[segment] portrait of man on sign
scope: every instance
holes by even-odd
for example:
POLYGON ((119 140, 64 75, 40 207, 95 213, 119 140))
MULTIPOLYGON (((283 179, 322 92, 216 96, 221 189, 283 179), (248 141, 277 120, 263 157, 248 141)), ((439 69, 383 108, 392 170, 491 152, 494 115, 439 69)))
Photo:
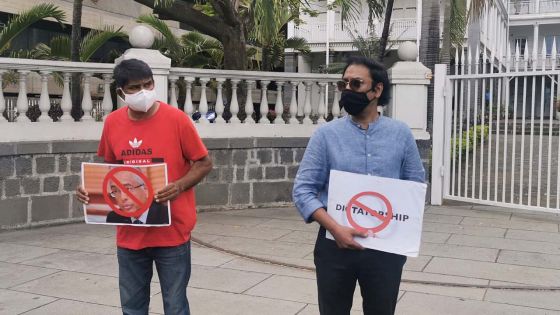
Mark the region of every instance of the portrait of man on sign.
POLYGON ((86 223, 98 224, 131 225, 142 227, 155 226, 170 226, 170 208, 168 202, 159 202, 154 197, 154 191, 164 186, 167 180, 165 164, 142 166, 132 166, 83 163, 83 181, 85 186, 92 191, 92 202, 84 206, 86 223))

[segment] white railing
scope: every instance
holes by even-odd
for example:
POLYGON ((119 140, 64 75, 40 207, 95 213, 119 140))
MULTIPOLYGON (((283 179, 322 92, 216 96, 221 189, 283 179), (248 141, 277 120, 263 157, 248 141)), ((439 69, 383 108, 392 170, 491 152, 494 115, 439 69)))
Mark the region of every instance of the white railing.
MULTIPOLYGON (((368 24, 368 20, 361 20, 354 23, 344 23, 344 25, 340 22, 333 23, 330 28, 330 33, 329 40, 334 43, 341 42, 352 43, 352 35, 366 37, 370 35, 371 29, 368 24)), ((309 22, 295 27, 295 31, 294 36, 304 38, 310 43, 325 43, 327 28, 325 22, 309 22)), ((394 19, 391 24, 390 40, 396 40, 400 41, 407 40, 416 40, 416 19, 394 19)), ((376 35, 380 38, 383 28, 383 21, 374 24, 376 35)))
POLYGON ((437 95, 445 95, 443 104, 437 101, 434 110, 445 111, 445 122, 434 120, 434 124, 444 124, 445 136, 444 198, 463 201, 553 212, 560 210, 560 142, 558 117, 560 110, 560 66, 554 49, 548 66, 545 59, 535 61, 530 69, 527 57, 522 59, 517 48, 514 60, 507 60, 504 66, 490 66, 493 56, 488 56, 484 52, 482 60, 473 60, 470 56, 480 56, 478 47, 473 55, 471 49, 456 56, 457 63, 454 68, 454 75, 446 76, 444 70, 435 76, 445 76, 446 81, 445 92, 437 95))
MULTIPOLYGON (((335 87, 340 75, 240 71, 176 68, 169 68, 167 74, 154 74, 163 80, 165 87, 160 95, 167 94, 166 102, 181 109, 202 125, 212 122, 207 129, 224 130, 218 123, 227 128, 233 124, 315 125, 342 116, 338 105, 339 93, 335 87), (211 111, 215 113, 215 120, 210 117, 211 111)), ((0 137, 0 141, 22 138, 10 133, 35 132, 40 139, 42 135, 41 126, 36 132, 25 128, 38 126, 29 122, 50 123, 51 128, 46 126, 42 130, 59 129, 57 135, 70 132, 60 125, 94 124, 90 137, 94 138, 101 128, 104 117, 113 110, 115 96, 114 85, 111 89, 113 64, 108 64, 0 58, 0 76, 7 85, 3 90, 0 84, 0 127, 4 132, 0 137), (77 123, 71 115, 72 101, 70 90, 72 73, 79 73, 82 80, 81 107, 84 113, 77 123), (8 127, 22 124, 22 128, 8 127)), ((286 128, 277 128, 276 131, 269 130, 270 134, 281 134, 286 128)), ((309 136, 309 128, 303 128, 307 131, 301 136, 309 136)))
POLYGON ((509 14, 517 15, 520 14, 526 14, 549 13, 556 13, 560 12, 560 1, 556 0, 541 0, 538 7, 535 0, 521 0, 517 1, 509 1, 509 14))

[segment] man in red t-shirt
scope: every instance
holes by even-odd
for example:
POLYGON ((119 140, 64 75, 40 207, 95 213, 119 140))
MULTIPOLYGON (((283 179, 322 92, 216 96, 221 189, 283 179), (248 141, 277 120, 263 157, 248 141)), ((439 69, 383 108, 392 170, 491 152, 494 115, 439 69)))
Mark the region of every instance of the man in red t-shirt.
MULTIPOLYGON (((143 165, 163 162, 167 164, 169 184, 155 194, 155 203, 171 202, 171 226, 161 227, 117 226, 117 254, 119 266, 119 284, 122 309, 124 314, 148 314, 153 263, 155 263, 161 286, 165 314, 190 314, 186 291, 191 272, 190 251, 190 234, 196 222, 195 200, 193 187, 203 179, 212 169, 212 164, 207 151, 189 117, 178 109, 156 100, 152 70, 145 62, 135 59, 124 60, 114 68, 114 76, 118 95, 123 101, 127 105, 111 113, 106 119, 97 154, 104 158, 105 162, 132 165, 143 165)), ((87 192, 81 187, 77 187, 77 200, 87 204, 89 200, 87 192)))

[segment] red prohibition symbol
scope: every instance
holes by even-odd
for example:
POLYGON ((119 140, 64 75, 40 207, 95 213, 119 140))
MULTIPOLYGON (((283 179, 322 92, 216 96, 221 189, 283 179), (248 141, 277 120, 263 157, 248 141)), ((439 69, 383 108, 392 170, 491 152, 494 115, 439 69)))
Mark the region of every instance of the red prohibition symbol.
POLYGON ((138 217, 148 209, 153 201, 154 193, 153 188, 148 179, 141 171, 131 167, 126 167, 117 167, 109 171, 105 177, 103 183, 103 195, 106 202, 110 207, 113 210, 119 215, 127 217, 138 217), (121 172, 131 172, 138 176, 143 180, 148 192, 148 196, 145 202, 143 203, 118 180, 114 175, 121 172), (109 196, 108 185, 110 179, 120 190, 123 193, 135 203, 139 205, 139 209, 133 212, 125 212, 120 209, 109 196))
POLYGON ((375 192, 361 192, 350 199, 346 207, 347 218, 351 226, 357 230, 361 232, 367 232, 376 233, 381 231, 386 228, 389 224, 391 220, 393 215, 393 211, 392 206, 388 199, 383 195, 379 193, 375 192), (352 206, 356 206, 362 209, 368 213, 368 214, 374 216, 382 222, 380 224, 374 227, 363 227, 358 224, 352 217, 351 212, 352 206), (380 214, 376 211, 367 206, 358 200, 366 196, 370 196, 376 198, 380 200, 384 203, 386 208, 386 212, 385 216, 380 214))

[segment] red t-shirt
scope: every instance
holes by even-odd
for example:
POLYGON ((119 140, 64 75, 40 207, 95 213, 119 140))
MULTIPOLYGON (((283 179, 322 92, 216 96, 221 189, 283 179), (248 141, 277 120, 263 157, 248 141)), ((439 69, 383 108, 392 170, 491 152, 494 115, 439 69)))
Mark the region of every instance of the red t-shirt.
MULTIPOLYGON (((159 107, 155 114, 146 120, 136 121, 129 119, 127 111, 128 107, 123 107, 110 114, 106 119, 98 150, 98 155, 104 158, 106 163, 118 163, 138 165, 143 165, 166 162, 167 166, 168 181, 173 182, 184 176, 191 169, 191 161, 195 161, 207 156, 208 152, 189 117, 183 112, 161 101, 159 107)), ((171 201, 171 225, 164 227, 145 227, 117 226, 117 245, 126 248, 136 250, 148 247, 156 247, 177 246, 189 240, 196 221, 196 215, 194 189, 190 188, 171 201)))

